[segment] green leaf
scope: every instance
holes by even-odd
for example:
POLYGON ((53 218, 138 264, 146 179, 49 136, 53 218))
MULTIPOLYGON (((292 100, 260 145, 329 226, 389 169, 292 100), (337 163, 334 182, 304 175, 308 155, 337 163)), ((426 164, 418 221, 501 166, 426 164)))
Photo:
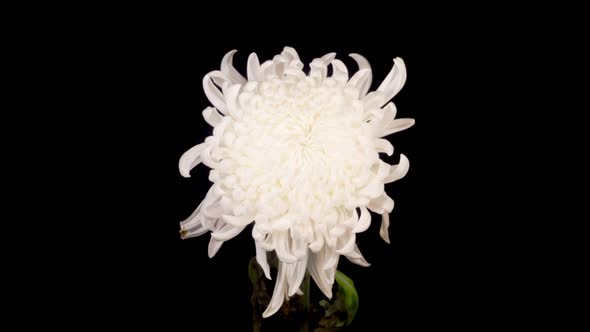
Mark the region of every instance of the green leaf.
POLYGON ((337 270, 336 272, 335 279, 339 287, 339 290, 344 298, 345 308, 346 306, 347 318, 346 325, 349 325, 352 321, 357 313, 359 304, 358 295, 354 285, 354 281, 341 272, 337 270))

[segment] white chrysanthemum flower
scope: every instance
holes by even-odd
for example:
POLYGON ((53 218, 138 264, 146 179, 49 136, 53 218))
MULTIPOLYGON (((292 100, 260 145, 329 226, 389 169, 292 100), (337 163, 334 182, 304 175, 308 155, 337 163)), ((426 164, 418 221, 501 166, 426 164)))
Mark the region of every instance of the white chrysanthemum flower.
POLYGON ((191 169, 202 162, 211 169, 209 179, 214 183, 203 201, 189 218, 181 223, 181 238, 195 237, 210 231, 209 256, 214 256, 224 242, 239 234, 247 225, 253 222, 252 236, 255 241, 257 259, 267 278, 271 278, 265 252, 274 250, 279 258, 278 275, 271 302, 262 317, 268 317, 279 309, 285 298, 298 292, 306 269, 326 296, 331 299, 336 268, 341 255, 362 266, 368 266, 355 243, 355 234, 366 230, 370 224, 370 210, 382 215, 380 235, 389 244, 389 215, 395 203, 384 191, 384 185, 402 178, 408 172, 409 160, 402 154, 398 165, 390 165, 380 160, 378 153, 393 154, 393 146, 383 137, 408 128, 414 124, 414 119, 395 119, 396 109, 393 103, 388 103, 401 89, 406 79, 405 64, 400 58, 394 59, 394 67, 377 90, 367 94, 372 80, 372 73, 368 61, 358 53, 349 55, 358 63, 359 69, 350 79, 346 66, 331 53, 311 61, 309 75, 302 72, 303 64, 293 48, 285 47, 282 53, 261 64, 254 52, 247 60, 247 80, 232 65, 233 50, 224 56, 220 71, 212 71, 203 78, 204 92, 213 105, 203 111, 204 118, 214 128, 212 136, 189 150, 181 157, 179 166, 181 175, 188 177, 191 169), (328 65, 332 66, 332 75, 328 78, 328 65))

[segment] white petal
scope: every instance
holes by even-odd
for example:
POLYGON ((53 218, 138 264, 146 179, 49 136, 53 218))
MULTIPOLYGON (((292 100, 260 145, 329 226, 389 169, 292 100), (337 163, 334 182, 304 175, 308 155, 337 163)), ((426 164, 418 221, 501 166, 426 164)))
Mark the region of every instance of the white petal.
POLYGON ((385 127, 391 123, 395 118, 397 112, 397 108, 393 102, 389 103, 383 107, 384 113, 383 121, 384 127, 385 127))
POLYGON ((308 260, 308 270, 311 276, 317 285, 324 294, 324 295, 330 299, 332 298, 332 285, 328 283, 326 278, 323 272, 320 268, 322 264, 322 262, 318 260, 319 254, 310 253, 308 260))
POLYGON ((310 64, 310 72, 309 76, 312 77, 320 78, 321 81, 325 79, 327 75, 327 65, 323 60, 316 58, 310 64))
POLYGON ((214 127, 218 126, 221 122, 223 118, 223 116, 219 114, 215 108, 213 107, 207 107, 202 113, 204 118, 207 123, 213 127, 214 127))
POLYGON ((278 233, 273 233, 273 244, 277 255, 280 260, 286 263, 291 264, 297 261, 297 258, 291 253, 289 244, 291 240, 290 236, 285 232, 278 233))
POLYGON ((237 119, 241 118, 241 113, 237 102, 237 98, 241 88, 241 85, 237 84, 235 84, 228 89, 225 94, 227 109, 228 113, 230 114, 232 118, 237 119))
MULTIPOLYGON (((373 109, 380 108, 387 102, 383 93, 378 91, 374 91, 362 98, 363 107, 367 110, 373 109)), ((380 114, 382 119, 382 117, 383 112, 381 109, 379 114, 380 114)))
POLYGON ((374 198, 379 196, 384 190, 384 180, 381 180, 377 178, 372 179, 367 186, 361 189, 360 193, 365 196, 367 196, 370 198, 374 198))
POLYGON ((385 100, 387 101, 393 98, 401 89, 405 83, 407 75, 404 61, 400 58, 394 58, 394 66, 377 90, 383 92, 385 96, 385 100))
POLYGON ((357 246, 355 246, 354 250, 350 253, 345 256, 348 260, 358 265, 366 267, 370 266, 370 263, 369 263, 365 260, 357 246))
POLYGON ((382 221, 379 233, 382 238, 386 243, 390 244, 390 240, 388 230, 390 222, 389 219, 389 213, 386 213, 382 214, 382 221))
POLYGON ((331 52, 321 57, 321 61, 322 60, 327 64, 328 64, 332 61, 333 61, 336 55, 336 53, 335 52, 331 52))
POLYGON ((338 82, 343 83, 341 84, 346 84, 348 80, 348 72, 347 68, 342 61, 338 60, 334 60, 330 63, 333 69, 332 78, 338 82))
POLYGON ((223 114, 227 114, 226 104, 225 103, 225 99, 222 93, 214 84, 211 78, 211 72, 203 77, 203 87, 205 94, 211 103, 215 107, 223 114))
POLYGON ((290 47, 287 46, 286 48, 285 46, 281 54, 288 57, 291 60, 298 60, 300 59, 298 55, 298 54, 294 48, 290 47))
POLYGON ((394 201, 384 192, 382 195, 370 201, 367 207, 372 210, 372 211, 380 214, 389 213, 393 210, 394 206, 394 201))
POLYGON ((370 214, 366 207, 360 207, 361 211, 361 214, 359 219, 357 223, 353 228, 353 232, 358 233, 366 231, 369 227, 370 226, 371 218, 370 214))
POLYGON ((208 145, 202 150, 201 155, 201 157, 203 164, 212 169, 215 169, 219 167, 219 163, 215 161, 214 160, 211 156, 211 152, 212 146, 208 145))
POLYGON ((377 152, 381 153, 385 153, 389 156, 393 155, 394 149, 393 145, 387 140, 383 139, 379 139, 375 140, 375 148, 377 152))
POLYGON ((203 213, 206 217, 215 219, 219 219, 222 215, 224 211, 220 204, 216 203, 217 204, 211 204, 206 207, 203 208, 203 213))
POLYGON ((191 215, 186 219, 180 222, 181 227, 192 227, 198 224, 200 224, 200 217, 201 209, 203 205, 203 201, 202 201, 191 215))
POLYGON ((272 221, 271 222, 271 223, 273 230, 278 231, 285 231, 289 229, 294 223, 294 221, 290 216, 286 215, 278 218, 272 221))
POLYGON ((366 58, 361 55, 354 53, 349 54, 349 56, 353 58, 357 63, 359 67, 359 71, 362 70, 368 70, 368 75, 367 79, 363 82, 363 84, 360 88, 361 96, 362 96, 366 95, 371 85, 372 78, 372 74, 371 67, 369 63, 366 59, 366 58))
POLYGON ((256 81, 260 82, 264 80, 263 72, 261 71, 260 64, 258 57, 257 57, 256 53, 251 53, 248 59, 247 64, 247 76, 249 81, 256 81))
POLYGON ((311 242, 309 246, 308 245, 309 249, 315 253, 319 252, 322 248, 324 244, 324 241, 322 236, 320 235, 314 240, 316 241, 311 242))
POLYGON ((415 124, 415 120, 410 118, 402 118, 404 119, 399 119, 393 120, 390 124, 390 125, 383 129, 379 135, 379 137, 382 137, 390 135, 394 133, 402 131, 411 127, 415 124))
POLYGON ((234 83, 244 85, 247 81, 233 66, 232 61, 233 63, 233 55, 238 51, 232 50, 227 53, 223 58, 221 64, 221 71, 234 83))
POLYGON ((341 255, 345 255, 349 253, 354 249, 356 242, 356 235, 353 231, 349 231, 345 241, 341 248, 337 249, 336 252, 337 253, 341 255))
POLYGON ((265 275, 269 280, 272 279, 270 273, 270 268, 267 259, 267 255, 265 250, 257 243, 255 243, 256 245, 256 259, 258 263, 264 272, 265 275))
POLYGON ((211 258, 215 256, 215 255, 221 247, 223 243, 223 241, 219 241, 215 239, 212 237, 210 240, 208 248, 208 254, 209 258, 211 258))
POLYGON ((190 170, 201 162, 201 153, 207 144, 202 143, 193 147, 184 153, 181 157, 179 163, 179 170, 182 176, 186 178, 190 177, 190 170))
POLYGON ((286 269, 283 263, 279 262, 277 279, 271 300, 267 308, 263 314, 263 318, 267 318, 277 312, 280 308, 283 302, 285 297, 286 285, 286 269))
POLYGON ((288 283, 288 296, 292 296, 298 291, 301 284, 305 275, 307 267, 307 254, 303 259, 295 263, 290 272, 291 272, 287 279, 288 283))
POLYGON ((325 259, 323 263, 322 270, 326 271, 327 270, 331 269, 337 265, 338 261, 338 259, 340 255, 335 252, 335 250, 325 246, 324 251, 325 259))
POLYGON ((404 177, 407 173, 409 169, 409 161, 407 157, 405 155, 401 154, 400 156, 400 160, 399 164, 391 166, 390 174, 384 179, 384 183, 390 183, 398 180, 404 177))
POLYGON ((349 81, 346 86, 346 88, 353 88, 358 89, 359 93, 360 93, 359 97, 363 97, 362 91, 364 90, 367 83, 368 81, 370 86, 371 71, 367 69, 362 69, 364 70, 360 70, 353 75, 349 81))
POLYGON ((219 229, 211 234, 212 238, 214 238, 219 241, 226 241, 231 239, 239 234, 246 227, 236 227, 232 225, 226 224, 220 229, 219 229))
POLYGON ((263 74, 264 80, 270 80, 274 78, 278 77, 275 64, 273 60, 267 60, 260 66, 260 70, 263 74))
POLYGON ((249 224, 254 220, 254 216, 252 215, 233 216, 231 215, 223 215, 222 218, 225 222, 231 225, 239 227, 245 226, 249 224))

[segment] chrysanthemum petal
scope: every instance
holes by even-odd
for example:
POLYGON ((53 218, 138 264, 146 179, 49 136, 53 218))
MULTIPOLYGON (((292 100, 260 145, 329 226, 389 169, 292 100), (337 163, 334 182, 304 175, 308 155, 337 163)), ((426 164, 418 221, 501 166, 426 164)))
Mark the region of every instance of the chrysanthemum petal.
POLYGON ((394 149, 393 145, 387 140, 383 139, 379 139, 375 140, 375 148, 377 152, 381 153, 385 153, 389 156, 393 155, 394 149))
POLYGON ((384 191, 383 194, 380 196, 371 200, 367 206, 370 210, 376 213, 380 214, 389 213, 393 210, 394 206, 394 202, 384 191))
POLYGON ((233 55, 238 51, 236 50, 232 50, 225 54, 222 60, 221 65, 221 70, 232 82, 243 85, 247 82, 246 78, 245 78, 234 68, 232 63, 233 59, 233 55))
POLYGON ((262 269, 267 279, 271 280, 272 279, 270 273, 270 267, 268 263, 266 251, 259 245, 257 241, 255 242, 256 248, 256 259, 258 263, 262 269))
POLYGON ((207 107, 202 113, 204 118, 207 123, 213 127, 214 127, 218 126, 221 122, 223 118, 223 116, 219 114, 215 108, 213 107, 207 107))
POLYGON ((386 243, 390 244, 390 240, 388 230, 390 222, 389 217, 389 213, 385 213, 383 214, 382 215, 382 222, 381 224, 379 233, 382 238, 386 243))
POLYGON ((203 77, 203 89, 205 94, 211 103, 215 107, 223 114, 227 114, 226 103, 223 95, 221 91, 216 87, 211 78, 211 73, 208 74, 203 77))
POLYGON ((209 258, 210 258, 214 257, 221 247, 223 243, 223 241, 221 241, 217 240, 212 237, 211 237, 208 248, 208 254, 209 258))
POLYGON ((379 136, 380 137, 384 137, 392 134, 398 132, 402 131, 411 127, 415 124, 415 120, 413 119, 407 118, 403 118, 401 119, 397 119, 392 121, 389 126, 383 129, 379 136))
POLYGON ((264 80, 264 77, 260 67, 260 63, 258 57, 255 53, 251 53, 248 59, 247 64, 247 76, 249 81, 256 81, 260 82, 264 80))
POLYGON ((284 262, 279 262, 277 279, 271 300, 267 308, 262 315, 264 319, 270 316, 277 312, 280 308, 285 298, 285 293, 287 288, 286 281, 286 270, 284 262))
POLYGON ((324 294, 327 298, 332 299, 332 285, 327 282, 324 272, 321 268, 323 264, 322 260, 318 260, 320 254, 310 253, 308 260, 308 271, 318 287, 324 294))
POLYGON ((397 165, 393 165, 391 168, 390 173, 383 181, 385 182, 383 183, 390 183, 398 180, 404 177, 407 173, 409 169, 409 161, 407 157, 403 154, 401 154, 400 157, 400 161, 397 165))
POLYGON ((254 216, 252 215, 245 215, 237 216, 227 215, 223 215, 222 218, 225 222, 229 224, 234 226, 239 227, 245 226, 249 224, 254 220, 254 216))
POLYGON ((369 212, 366 207, 362 206, 364 207, 360 207, 361 212, 360 217, 356 225, 354 226, 353 231, 356 233, 364 232, 365 231, 369 228, 371 220, 371 217, 369 212))
POLYGON ((362 70, 367 70, 368 72, 367 78, 364 80, 362 85, 360 88, 360 95, 364 97, 367 93, 371 85, 372 77, 372 72, 371 67, 369 63, 366 58, 359 54, 353 53, 352 53, 348 55, 353 58, 357 63, 359 67, 359 71, 362 70))
POLYGON ((184 153, 181 157, 179 163, 179 170, 182 176, 186 178, 190 177, 190 170, 200 163, 202 161, 201 157, 201 153, 206 145, 202 143, 193 147, 184 153))
POLYGON ((394 66, 377 90, 384 93, 386 101, 391 100, 401 89, 405 83, 407 75, 404 61, 400 58, 394 58, 394 66))
POLYGON ((362 69, 357 72, 353 75, 349 81, 346 86, 348 88, 353 88, 358 90, 360 95, 356 98, 364 96, 365 95, 361 93, 363 92, 367 84, 368 81, 370 85, 370 82, 371 74, 370 70, 366 69, 362 69))
POLYGON ((347 68, 342 61, 336 59, 331 61, 331 65, 333 70, 332 72, 332 76, 331 77, 338 82, 342 84, 346 84, 348 81, 349 75, 348 77, 348 72, 347 68))
POLYGON ((298 291, 301 284, 305 275, 307 268, 307 254, 305 257, 291 265, 293 265, 287 279, 288 283, 288 296, 292 296, 298 291))
POLYGON ((231 225, 227 224, 222 227, 211 234, 212 238, 213 238, 219 241, 226 241, 231 239, 239 234, 246 227, 238 227, 231 225))

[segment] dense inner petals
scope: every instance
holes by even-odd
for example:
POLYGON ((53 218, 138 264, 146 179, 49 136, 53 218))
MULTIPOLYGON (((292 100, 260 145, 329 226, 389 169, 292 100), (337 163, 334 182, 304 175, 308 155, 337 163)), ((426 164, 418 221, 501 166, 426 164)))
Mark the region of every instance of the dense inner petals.
POLYGON ((323 222, 326 216, 335 212, 337 208, 358 206, 363 197, 361 191, 374 176, 378 155, 369 138, 363 135, 364 111, 361 103, 345 93, 345 88, 329 78, 321 82, 307 78, 299 79, 290 78, 281 80, 277 79, 259 84, 239 94, 238 99, 243 116, 230 122, 225 128, 219 147, 214 152, 222 160, 218 180, 225 192, 231 193, 228 205, 242 207, 239 212, 263 215, 271 219, 287 213, 298 222, 323 222))

